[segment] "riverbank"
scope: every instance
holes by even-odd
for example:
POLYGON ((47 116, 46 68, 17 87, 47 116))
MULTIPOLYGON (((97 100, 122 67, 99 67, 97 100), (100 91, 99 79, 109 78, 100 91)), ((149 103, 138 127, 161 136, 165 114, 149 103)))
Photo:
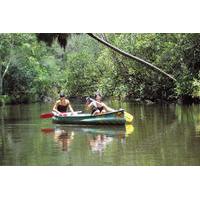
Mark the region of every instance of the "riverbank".
MULTIPOLYGON (((116 97, 108 97, 108 96, 104 98, 104 100, 108 100, 115 101, 115 100, 120 101, 129 101, 133 102, 137 104, 143 104, 147 105, 158 104, 200 104, 200 99, 194 98, 185 98, 181 97, 177 99, 170 100, 156 99, 155 100, 149 99, 134 98, 128 97, 122 97, 124 98, 116 97)), ((38 103, 52 103, 56 101, 56 98, 45 96, 41 98, 37 97, 32 98, 30 97, 25 97, 16 99, 16 98, 8 96, 9 95, 1 95, 0 98, 0 106, 7 105, 25 104, 38 103)), ((76 100, 76 101, 85 102, 86 96, 79 96, 77 97, 73 96, 69 96, 71 97, 68 97, 71 101, 76 100)))
POLYGON ((43 101, 42 101, 39 99, 32 97, 27 97, 29 96, 25 97, 24 96, 21 98, 17 98, 17 99, 14 97, 6 95, 0 95, 0 106, 5 105, 10 105, 23 104, 27 104, 39 102, 45 102, 43 101))
POLYGON ((4 105, 8 105, 11 104, 11 100, 9 96, 5 95, 0 95, 0 106, 4 105))

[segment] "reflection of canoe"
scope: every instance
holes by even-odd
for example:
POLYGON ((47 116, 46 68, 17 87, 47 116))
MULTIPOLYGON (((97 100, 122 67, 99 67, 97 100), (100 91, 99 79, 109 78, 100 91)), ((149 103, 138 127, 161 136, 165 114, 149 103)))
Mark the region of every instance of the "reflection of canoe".
POLYGON ((73 124, 92 125, 123 125, 125 124, 124 111, 125 110, 120 110, 116 111, 107 113, 101 115, 93 116, 90 114, 80 114, 72 116, 65 116, 67 117, 59 116, 55 116, 52 118, 54 123, 63 124, 73 124))
POLYGON ((41 130, 46 133, 51 132, 49 131, 53 132, 56 130, 62 130, 68 133, 85 134, 91 134, 95 135, 100 134, 110 136, 114 136, 123 134, 127 136, 131 134, 134 130, 134 128, 132 125, 120 126, 85 126, 81 126, 81 127, 77 125, 56 125, 56 128, 52 129, 45 129, 41 130))
POLYGON ((84 127, 80 128, 80 127, 75 128, 75 127, 72 128, 68 127, 64 129, 67 130, 71 130, 75 132, 76 133, 94 134, 96 135, 97 134, 103 134, 112 136, 113 135, 121 134, 125 134, 126 131, 124 126, 119 126, 115 127, 111 126, 99 126, 95 127, 84 127))
POLYGON ((42 129, 42 133, 43 132, 48 135, 53 133, 55 141, 61 146, 63 151, 69 151, 72 140, 76 138, 75 135, 82 135, 82 134, 86 136, 88 144, 89 144, 92 151, 93 152, 98 152, 100 153, 105 150, 106 146, 111 143, 114 139, 114 138, 123 143, 123 145, 126 141, 126 137, 128 137, 134 131, 134 127, 132 125, 120 126, 88 126, 68 125, 64 125, 58 124, 54 128, 50 128, 42 129))

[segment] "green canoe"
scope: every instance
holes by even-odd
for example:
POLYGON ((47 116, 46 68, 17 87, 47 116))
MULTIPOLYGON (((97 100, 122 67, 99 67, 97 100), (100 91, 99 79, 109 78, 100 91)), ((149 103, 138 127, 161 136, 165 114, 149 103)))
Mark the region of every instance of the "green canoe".
POLYGON ((90 125, 123 125, 125 124, 124 111, 125 110, 120 110, 112 112, 111 112, 100 115, 94 116, 90 114, 80 114, 72 116, 68 116, 64 117, 60 116, 56 116, 52 117, 54 123, 63 124, 71 124, 90 125))

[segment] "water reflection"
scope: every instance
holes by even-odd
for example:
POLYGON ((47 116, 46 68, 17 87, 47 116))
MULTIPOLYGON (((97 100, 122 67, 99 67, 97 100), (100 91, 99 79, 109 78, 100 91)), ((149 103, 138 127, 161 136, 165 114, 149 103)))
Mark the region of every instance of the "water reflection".
POLYGON ((44 128, 40 130, 46 135, 52 135, 56 143, 61 147, 62 151, 66 151, 68 152, 70 151, 70 147, 75 139, 75 135, 79 136, 81 135, 85 135, 87 139, 87 143, 89 146, 90 150, 94 153, 101 153, 105 150, 108 145, 112 143, 114 139, 116 139, 125 145, 126 141, 126 137, 133 133, 134 129, 135 128, 131 125, 123 126, 115 126, 117 127, 109 126, 99 126, 83 127, 71 126, 57 125, 53 128, 44 128))
POLYGON ((101 154, 103 152, 107 145, 113 141, 113 138, 109 136, 103 135, 104 134, 100 135, 92 136, 92 138, 87 139, 89 140, 89 144, 91 149, 91 151, 95 153, 96 152, 101 154))
MULTIPOLYGON (((94 165, 130 165, 149 166, 194 165, 200 165, 200 105, 188 106, 171 105, 167 106, 152 105, 148 106, 142 105, 138 105, 128 102, 121 105, 108 104, 114 107, 123 107, 130 113, 134 113, 134 123, 135 131, 132 126, 128 127, 106 126, 79 126, 53 125, 51 119, 41 120, 38 116, 42 113, 47 112, 52 105, 42 104, 38 104, 11 106, 0 108, 0 165, 10 165, 14 166, 25 165, 65 165, 94 165), (50 128, 41 132, 41 128, 50 128)), ((75 110, 83 110, 83 105, 79 104, 73 104, 75 110)))
POLYGON ((56 128, 52 129, 54 128, 49 128, 41 129, 44 134, 48 135, 52 135, 54 140, 55 140, 55 141, 59 146, 62 150, 63 151, 67 151, 67 153, 70 149, 70 146, 74 138, 74 133, 73 131, 69 131, 69 130, 57 127, 56 128))
POLYGON ((59 145, 62 149, 63 151, 67 151, 67 153, 70 149, 70 146, 74 138, 74 134, 72 130, 72 132, 67 132, 66 130, 60 129, 56 129, 54 133, 54 139, 59 145))
POLYGON ((196 125, 195 130, 196 128, 195 134, 196 132, 196 137, 200 137, 200 124, 198 125, 196 125))

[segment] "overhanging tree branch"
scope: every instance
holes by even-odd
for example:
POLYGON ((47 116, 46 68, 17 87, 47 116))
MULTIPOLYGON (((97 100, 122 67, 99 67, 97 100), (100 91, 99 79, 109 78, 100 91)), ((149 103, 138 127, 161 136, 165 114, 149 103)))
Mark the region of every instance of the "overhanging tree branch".
POLYGON ((87 33, 88 35, 101 43, 106 46, 126 57, 130 58, 139 62, 140 63, 144 64, 149 67, 155 71, 159 72, 159 73, 164 75, 165 76, 166 76, 172 80, 175 81, 177 81, 174 77, 164 71, 152 64, 138 57, 134 56, 129 53, 126 52, 122 50, 117 47, 116 47, 104 40, 98 37, 91 33, 87 33))

